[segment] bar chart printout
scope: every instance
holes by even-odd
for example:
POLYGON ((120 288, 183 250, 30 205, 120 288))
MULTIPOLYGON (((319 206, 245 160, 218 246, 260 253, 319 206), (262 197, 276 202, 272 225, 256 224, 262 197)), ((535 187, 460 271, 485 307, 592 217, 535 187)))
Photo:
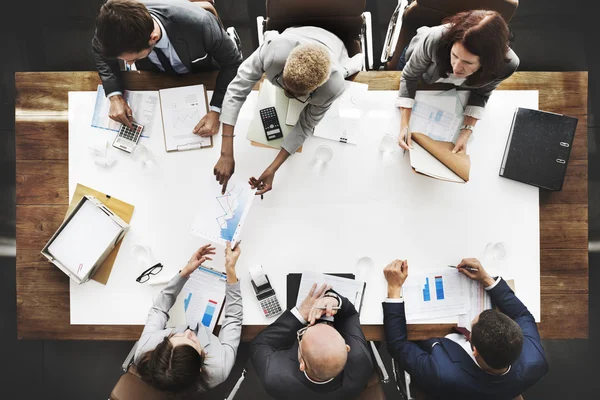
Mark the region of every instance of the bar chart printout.
POLYGON ((202 324, 207 327, 210 327, 216 308, 217 304, 218 304, 217 301, 213 300, 209 300, 204 313, 202 320, 202 324))
POLYGON ((438 269, 418 275, 410 276, 403 287, 403 295, 405 299, 405 303, 406 317, 408 322, 430 320, 452 317, 458 318, 458 316, 466 313, 469 305, 469 289, 465 281, 467 279, 456 271, 447 271, 438 269))

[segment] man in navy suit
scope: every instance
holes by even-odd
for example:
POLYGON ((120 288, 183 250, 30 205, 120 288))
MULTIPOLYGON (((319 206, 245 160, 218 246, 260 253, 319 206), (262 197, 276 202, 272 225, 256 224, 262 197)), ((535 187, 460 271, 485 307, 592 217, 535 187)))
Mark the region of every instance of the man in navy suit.
POLYGON ((411 379, 418 388, 433 398, 466 400, 471 399, 514 399, 542 378, 549 371, 535 319, 502 278, 493 279, 476 259, 464 259, 458 266, 458 271, 471 279, 481 282, 491 297, 493 303, 502 311, 486 310, 473 320, 472 331, 469 338, 462 334, 454 333, 442 338, 429 339, 418 344, 408 341, 405 312, 401 289, 408 275, 408 265, 406 261, 395 260, 383 270, 388 284, 388 297, 383 304, 385 333, 389 352, 410 375, 411 379))

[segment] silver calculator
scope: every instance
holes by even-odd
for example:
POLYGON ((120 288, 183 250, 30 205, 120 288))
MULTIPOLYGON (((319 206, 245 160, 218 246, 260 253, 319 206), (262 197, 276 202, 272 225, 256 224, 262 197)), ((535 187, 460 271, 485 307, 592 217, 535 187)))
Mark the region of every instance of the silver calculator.
POLYGON ((251 279, 252 285, 255 292, 257 298, 265 316, 268 317, 272 317, 282 313, 283 311, 277 298, 274 290, 271 286, 267 276, 265 275, 267 282, 266 284, 257 287, 253 279, 251 279))
POLYGON ((113 143, 113 147, 117 148, 126 152, 131 153, 134 147, 138 142, 144 127, 136 123, 132 122, 133 129, 128 128, 126 125, 122 124, 120 129, 113 143))

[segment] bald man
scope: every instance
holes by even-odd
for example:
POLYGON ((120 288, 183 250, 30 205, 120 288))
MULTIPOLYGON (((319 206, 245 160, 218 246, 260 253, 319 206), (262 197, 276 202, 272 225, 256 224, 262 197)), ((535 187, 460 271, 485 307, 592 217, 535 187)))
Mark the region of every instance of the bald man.
POLYGON ((356 398, 366 386, 373 369, 371 354, 366 340, 360 326, 359 316, 353 305, 347 299, 324 285, 318 289, 315 284, 301 305, 285 312, 272 324, 260 333, 251 344, 251 361, 263 386, 269 395, 277 399, 298 400, 338 399, 343 400, 356 398))

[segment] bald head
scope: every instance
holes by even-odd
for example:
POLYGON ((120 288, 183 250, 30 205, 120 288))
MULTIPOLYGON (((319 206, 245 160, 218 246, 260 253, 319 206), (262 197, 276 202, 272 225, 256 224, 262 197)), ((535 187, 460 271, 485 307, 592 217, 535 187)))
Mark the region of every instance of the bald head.
POLYGON ((346 344, 343 338, 336 329, 326 324, 322 323, 311 327, 304 335, 300 344, 303 359, 305 364, 304 367, 308 375, 312 378, 320 381, 324 381, 332 378, 338 375, 344 368, 347 360, 347 356, 350 349, 346 344))

